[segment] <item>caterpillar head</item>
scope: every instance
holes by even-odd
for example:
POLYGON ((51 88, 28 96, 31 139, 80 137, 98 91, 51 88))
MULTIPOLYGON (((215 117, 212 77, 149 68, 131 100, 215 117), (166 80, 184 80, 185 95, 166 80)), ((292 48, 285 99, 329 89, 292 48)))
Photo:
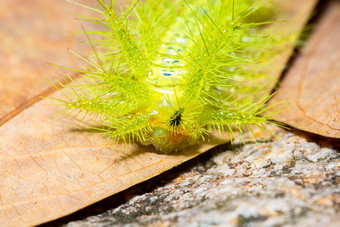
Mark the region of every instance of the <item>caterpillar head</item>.
POLYGON ((183 134, 177 133, 179 134, 174 134, 174 133, 164 128, 159 127, 155 128, 154 128, 152 132, 148 135, 148 139, 144 142, 142 142, 142 144, 147 145, 151 144, 152 145, 160 152, 165 153, 176 152, 184 149, 194 144, 194 142, 191 138, 190 136, 183 134))
POLYGON ((182 107, 178 107, 174 108, 173 106, 168 104, 169 98, 163 100, 162 104, 154 106, 152 114, 152 116, 149 120, 150 129, 146 136, 145 140, 140 140, 141 143, 145 145, 153 145, 159 152, 166 153, 175 152, 183 150, 188 147, 197 143, 203 138, 204 131, 199 122, 199 111, 197 111, 198 107, 195 108, 191 106, 182 107))

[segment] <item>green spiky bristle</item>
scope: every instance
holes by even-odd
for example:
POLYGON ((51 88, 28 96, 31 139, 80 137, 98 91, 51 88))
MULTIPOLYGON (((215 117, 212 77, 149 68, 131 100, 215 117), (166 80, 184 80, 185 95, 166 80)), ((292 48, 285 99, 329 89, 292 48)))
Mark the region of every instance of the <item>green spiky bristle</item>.
POLYGON ((65 86, 71 93, 64 102, 68 111, 78 110, 98 116, 95 121, 100 124, 98 129, 115 139, 120 139, 127 143, 137 141, 143 144, 152 144, 159 150, 163 152, 182 150, 186 147, 204 140, 213 130, 226 131, 232 134, 235 129, 241 132, 253 125, 265 131, 264 123, 268 122, 268 116, 261 116, 266 98, 259 100, 256 94, 263 88, 258 83, 260 79, 267 76, 258 65, 269 64, 272 56, 278 52, 277 41, 265 32, 271 23, 269 4, 255 4, 250 0, 173 0, 159 0, 135 1, 125 10, 118 14, 114 9, 114 0, 109 5, 102 0, 97 0, 101 8, 97 9, 86 7, 102 14, 97 18, 82 18, 104 26, 106 31, 86 31, 86 35, 94 32, 105 39, 89 41, 95 55, 87 59, 81 58, 91 65, 89 70, 78 70, 87 80, 86 84, 78 85, 74 82, 65 86))

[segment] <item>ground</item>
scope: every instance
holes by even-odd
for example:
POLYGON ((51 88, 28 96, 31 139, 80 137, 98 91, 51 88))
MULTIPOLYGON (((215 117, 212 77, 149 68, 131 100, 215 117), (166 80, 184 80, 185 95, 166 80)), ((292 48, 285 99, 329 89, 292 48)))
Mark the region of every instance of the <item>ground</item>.
POLYGON ((233 145, 227 144, 211 150, 199 157, 147 181, 65 218, 47 224, 44 226, 65 226, 69 227, 88 226, 254 226, 340 226, 340 147, 339 141, 315 136, 297 131, 288 131, 276 128, 276 136, 267 141, 265 140, 243 145, 238 138, 233 145))

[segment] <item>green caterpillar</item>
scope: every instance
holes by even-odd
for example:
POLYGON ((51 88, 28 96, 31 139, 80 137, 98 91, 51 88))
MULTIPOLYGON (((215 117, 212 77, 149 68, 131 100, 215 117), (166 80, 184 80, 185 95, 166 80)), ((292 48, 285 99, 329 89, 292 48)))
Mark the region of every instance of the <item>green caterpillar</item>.
POLYGON ((135 141, 145 145, 152 145, 158 150, 165 153, 182 150, 189 146, 206 140, 212 131, 226 131, 232 134, 236 129, 242 133, 244 128, 251 129, 252 124, 265 131, 264 123, 270 122, 269 115, 259 115, 267 109, 263 107, 269 97, 259 99, 258 95, 263 87, 257 83, 267 76, 260 65, 269 64, 272 56, 278 53, 278 42, 265 32, 272 22, 270 3, 261 4, 248 0, 164 0, 135 1, 119 15, 114 11, 115 5, 113 0, 108 4, 101 0, 97 0, 102 9, 85 7, 100 13, 103 17, 84 19, 105 27, 105 31, 85 32, 100 34, 104 39, 89 42, 95 52, 92 59, 81 58, 91 65, 90 69, 78 70, 87 81, 82 84, 69 84, 64 86, 71 94, 65 94, 67 100, 60 100, 66 107, 65 116, 76 110, 95 116, 96 128, 113 138, 128 143, 135 141))

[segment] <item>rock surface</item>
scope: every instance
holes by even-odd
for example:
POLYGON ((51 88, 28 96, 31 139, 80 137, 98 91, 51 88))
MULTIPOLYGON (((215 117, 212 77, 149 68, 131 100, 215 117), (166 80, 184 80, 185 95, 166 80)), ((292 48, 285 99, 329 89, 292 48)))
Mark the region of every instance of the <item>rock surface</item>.
POLYGON ((325 138, 307 138, 276 128, 276 137, 269 141, 228 146, 222 146, 212 150, 198 158, 188 162, 149 181, 145 182, 105 200, 73 215, 45 225, 61 225, 70 227, 87 226, 221 226, 340 226, 340 158, 339 141, 329 140, 325 138))

